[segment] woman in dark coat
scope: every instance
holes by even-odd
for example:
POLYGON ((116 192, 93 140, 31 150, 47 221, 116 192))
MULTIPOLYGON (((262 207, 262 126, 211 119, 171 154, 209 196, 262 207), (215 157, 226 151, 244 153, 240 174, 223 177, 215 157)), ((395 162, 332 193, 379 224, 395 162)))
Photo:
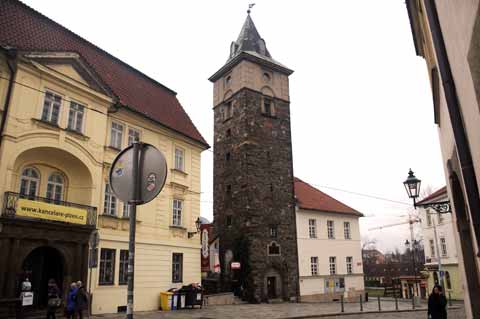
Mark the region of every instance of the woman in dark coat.
POLYGON ((79 319, 83 319, 84 317, 83 318, 84 311, 88 311, 89 301, 88 295, 81 281, 77 281, 77 290, 75 298, 76 308, 77 318, 79 319))
POLYGON ((441 286, 436 285, 433 290, 428 300, 428 318, 435 319, 447 319, 447 313, 446 308, 447 304, 447 300, 443 293, 441 286))

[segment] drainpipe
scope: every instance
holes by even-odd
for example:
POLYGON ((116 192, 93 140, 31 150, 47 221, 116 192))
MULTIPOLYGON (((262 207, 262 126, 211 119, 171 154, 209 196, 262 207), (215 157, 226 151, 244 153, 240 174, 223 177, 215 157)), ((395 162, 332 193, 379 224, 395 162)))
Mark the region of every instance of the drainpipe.
POLYGON ((13 48, 0 48, 5 51, 7 59, 7 65, 9 69, 10 75, 5 102, 3 110, 3 115, 0 124, 0 150, 2 145, 3 137, 3 133, 5 128, 6 122, 7 117, 10 104, 11 96, 13 89, 15 75, 17 68, 16 64, 17 60, 17 50, 13 48))
MULTIPOLYGON (((446 99, 448 110, 458 154, 463 182, 465 186, 465 190, 478 249, 480 249, 480 196, 470 148, 463 120, 455 84, 451 70, 440 24, 436 5, 434 0, 425 0, 425 6, 435 51, 437 57, 438 67, 440 73, 446 99)), ((477 250, 477 257, 480 257, 480 252, 477 250)))

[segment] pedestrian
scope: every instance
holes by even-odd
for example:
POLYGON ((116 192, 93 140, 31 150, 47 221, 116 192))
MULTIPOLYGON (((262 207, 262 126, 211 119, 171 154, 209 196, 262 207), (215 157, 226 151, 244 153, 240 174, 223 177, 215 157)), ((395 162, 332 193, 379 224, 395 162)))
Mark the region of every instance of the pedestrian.
POLYGON ((70 319, 74 319, 75 312, 76 308, 76 300, 77 288, 77 284, 75 283, 71 283, 69 292, 68 292, 66 304, 65 313, 66 318, 70 319))
POLYGON ((443 293, 442 287, 438 285, 435 285, 430 296, 428 300, 428 319, 447 319, 447 312, 446 308, 447 304, 447 300, 443 293))
POLYGON ((89 299, 86 291, 81 281, 77 281, 77 291, 75 297, 75 310, 78 319, 83 319, 83 312, 89 308, 89 299))
POLYGON ((60 290, 57 285, 54 279, 49 279, 48 283, 47 294, 47 314, 46 318, 49 319, 56 319, 55 311, 61 306, 62 301, 60 296, 61 296, 60 290))

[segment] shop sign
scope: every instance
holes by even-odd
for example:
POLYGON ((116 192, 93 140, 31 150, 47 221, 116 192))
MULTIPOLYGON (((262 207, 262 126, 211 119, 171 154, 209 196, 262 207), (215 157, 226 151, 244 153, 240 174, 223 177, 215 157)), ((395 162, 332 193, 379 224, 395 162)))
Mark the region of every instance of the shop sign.
POLYGON ((87 223, 87 210, 79 208, 58 205, 24 199, 18 199, 17 204, 16 215, 21 216, 40 219, 64 222, 68 223, 86 225, 87 223))
POLYGON ((22 306, 29 306, 33 305, 33 299, 34 293, 32 292, 23 292, 21 296, 22 302, 22 306))
POLYGON ((241 263, 239 262, 232 262, 231 265, 231 269, 240 269, 241 267, 241 263))

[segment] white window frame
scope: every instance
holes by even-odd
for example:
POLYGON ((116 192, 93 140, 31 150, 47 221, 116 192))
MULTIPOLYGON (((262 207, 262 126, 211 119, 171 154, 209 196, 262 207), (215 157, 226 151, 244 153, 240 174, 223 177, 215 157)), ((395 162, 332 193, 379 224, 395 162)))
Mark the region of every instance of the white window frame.
POLYGON ((38 170, 36 168, 29 166, 30 167, 25 167, 22 171, 20 181, 20 188, 19 192, 22 196, 26 197, 37 196, 40 186, 40 174, 38 170), (30 170, 35 173, 37 177, 26 175, 27 170, 30 170), (26 185, 25 190, 26 188, 26 193, 22 193, 22 185, 24 181, 26 185), (35 185, 35 190, 34 194, 31 194, 32 183, 36 184, 35 185))
POLYGON ((185 151, 184 149, 179 147, 175 147, 174 156, 174 165, 175 169, 184 172, 185 170, 185 151))
POLYGON ((328 239, 335 239, 335 232, 334 221, 332 220, 327 220, 327 235, 328 239))
POLYGON ((128 146, 132 145, 135 140, 135 139, 137 136, 139 141, 140 140, 141 134, 140 130, 137 129, 132 127, 128 127, 128 133, 127 146, 128 146))
POLYGON ((61 110, 63 99, 61 95, 54 92, 50 90, 46 90, 45 92, 42 109, 41 120, 50 123, 57 125, 59 123, 61 115, 61 110), (58 113, 57 112, 57 117, 55 121, 52 120, 53 110, 55 108, 56 108, 58 113), (52 94, 52 98, 47 97, 52 94))
POLYGON ((316 223, 316 219, 310 219, 308 220, 309 224, 309 238, 317 238, 317 234, 316 229, 317 227, 316 223))
POLYGON ((110 146, 116 149, 122 149, 125 126, 123 123, 113 121, 111 122, 110 131, 110 146), (114 126, 118 126, 120 128, 118 128, 114 126))
POLYGON ((334 256, 330 256, 329 259, 329 267, 330 275, 335 275, 336 273, 336 257, 334 256))
POLYGON ((351 234, 351 223, 347 221, 345 221, 344 224, 344 238, 347 239, 352 239, 351 234))
POLYGON ((112 190, 109 184, 107 182, 105 185, 104 207, 103 213, 104 215, 113 216, 117 216, 118 202, 118 200, 112 190))
POLYGON ((311 259, 311 275, 313 276, 318 275, 318 258, 317 256, 313 256, 309 259, 311 259))
POLYGON ((70 101, 69 114, 68 120, 67 127, 69 130, 81 133, 83 132, 83 128, 85 121, 85 113, 86 107, 82 104, 74 101, 70 101))
POLYGON ((352 274, 353 272, 353 257, 351 256, 347 256, 346 259, 346 264, 347 274, 352 274))
POLYGON ((130 206, 127 202, 123 202, 123 218, 129 218, 130 214, 130 206))
POLYGON ((444 257, 448 256, 447 246, 446 242, 446 238, 444 237, 440 237, 440 244, 442 257, 444 257))
POLYGON ((45 197, 50 200, 55 201, 63 201, 64 197, 65 189, 65 179, 61 173, 57 172, 53 172, 48 178, 47 183, 47 191, 45 197), (52 180, 55 177, 59 177, 61 181, 61 182, 52 180), (57 196, 59 192, 60 196, 57 196))
POLYGON ((172 206, 172 225, 175 226, 181 227, 182 225, 182 219, 183 207, 184 201, 180 199, 173 199, 172 206))

